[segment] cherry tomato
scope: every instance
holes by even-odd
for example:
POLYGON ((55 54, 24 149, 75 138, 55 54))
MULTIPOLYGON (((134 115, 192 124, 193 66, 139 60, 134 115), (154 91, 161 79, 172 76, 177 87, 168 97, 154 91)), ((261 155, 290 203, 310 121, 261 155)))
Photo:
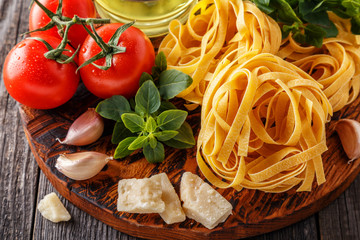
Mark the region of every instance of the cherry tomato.
MULTIPOLYGON (((44 43, 40 41, 32 39, 24 39, 13 48, 6 57, 3 69, 3 78, 5 86, 9 93, 14 99, 23 104, 30 107, 40 109, 49 109, 57 107, 68 101, 75 94, 79 81, 79 75, 75 73, 77 65, 73 63, 65 64, 58 63, 54 60, 46 59, 43 54, 48 51, 44 43)), ((40 36, 54 48, 59 45, 61 40, 55 37, 46 35, 36 35, 40 36)), ((75 50, 68 45, 65 47, 71 51, 66 51, 62 54, 70 56, 75 50)))
MULTIPOLYGON (((71 18, 76 15, 82 18, 96 18, 96 11, 94 6, 92 0, 63 0, 62 11, 63 16, 71 18)), ((29 30, 32 31, 39 28, 46 26, 50 21, 50 19, 40 7, 35 3, 34 3, 31 9, 29 17, 29 30)), ((68 35, 68 39, 70 40, 70 44, 75 48, 82 44, 82 43, 88 34, 82 25, 73 25, 70 29, 68 35)), ((58 0, 40 0, 38 1, 51 11, 55 13, 58 6, 59 2, 58 0)), ((52 28, 42 33, 45 33, 60 38, 57 27, 52 28)))
MULTIPOLYGON (((135 95, 139 86, 139 78, 143 72, 151 73, 151 70, 154 65, 155 54, 153 46, 148 37, 140 30, 134 27, 130 27, 123 32, 119 39, 118 46, 126 47, 126 51, 123 53, 114 54, 112 60, 112 66, 107 70, 102 70, 91 64, 87 65, 80 69, 81 78, 88 90, 100 98, 108 98, 114 95, 122 95, 125 97, 129 98, 135 95)), ((79 52, 79 65, 80 65, 100 52, 101 48, 97 44, 94 39, 89 36, 85 40, 79 52)), ((97 29, 97 32, 102 39, 107 43, 115 32, 122 24, 120 23, 111 23, 103 26, 97 29)), ((98 65, 105 66, 105 57, 93 62, 98 65)))

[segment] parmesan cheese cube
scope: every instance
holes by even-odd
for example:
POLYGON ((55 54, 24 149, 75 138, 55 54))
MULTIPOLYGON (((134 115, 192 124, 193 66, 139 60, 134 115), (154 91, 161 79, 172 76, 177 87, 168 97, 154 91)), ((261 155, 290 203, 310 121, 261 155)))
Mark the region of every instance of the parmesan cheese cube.
POLYGON ((62 221, 68 221, 72 218, 71 217, 69 213, 64 206, 58 197, 54 192, 53 192, 43 197, 45 198, 43 198, 38 204, 37 210, 38 209, 39 210, 43 217, 51 221, 56 223, 62 221))
POLYGON ((186 171, 183 175, 181 180, 180 191, 181 200, 183 201, 183 208, 187 217, 195 220, 203 225, 209 229, 213 229, 215 227, 220 223, 224 222, 232 212, 232 205, 222 196, 208 184, 204 182, 201 178, 196 175, 186 171))
POLYGON ((118 186, 118 195, 117 210, 132 213, 159 213, 165 211, 165 204, 161 198, 162 194, 162 190, 160 182, 152 180, 148 178, 138 179, 133 178, 131 179, 123 179, 119 181, 118 186))
POLYGON ((161 213, 160 214, 160 215, 164 221, 168 224, 176 223, 185 221, 186 217, 184 212, 181 206, 181 203, 177 194, 169 179, 165 173, 161 173, 153 176, 150 179, 157 181, 161 183, 162 191, 162 195, 161 197, 165 204, 165 211, 161 213))

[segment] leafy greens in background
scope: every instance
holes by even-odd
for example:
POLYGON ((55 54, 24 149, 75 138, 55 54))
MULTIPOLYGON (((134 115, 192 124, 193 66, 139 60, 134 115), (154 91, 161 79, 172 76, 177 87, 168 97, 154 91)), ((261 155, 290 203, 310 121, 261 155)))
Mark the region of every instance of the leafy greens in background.
POLYGON ((187 116, 187 111, 180 110, 167 100, 171 99, 191 85, 192 81, 191 77, 177 70, 167 70, 167 62, 164 54, 160 51, 155 60, 155 65, 152 70, 152 75, 147 73, 143 73, 139 81, 140 87, 136 93, 135 98, 128 100, 124 97, 118 95, 102 101, 97 105, 96 110, 102 117, 116 121, 112 136, 112 143, 118 144, 114 154, 114 159, 123 158, 129 155, 137 149, 143 149, 143 153, 146 159, 151 163, 162 162, 165 157, 165 153, 163 143, 174 148, 189 148, 195 146, 195 141, 191 127, 185 120, 187 116))
POLYGON ((250 0, 257 5, 257 7, 270 16, 282 25, 282 30, 283 38, 286 38, 289 34, 291 32, 294 39, 299 43, 312 45, 318 47, 322 47, 323 38, 336 37, 338 33, 338 31, 334 24, 329 18, 327 12, 331 11, 340 17, 346 19, 350 19, 351 23, 351 30, 353 34, 360 34, 360 0, 250 0))

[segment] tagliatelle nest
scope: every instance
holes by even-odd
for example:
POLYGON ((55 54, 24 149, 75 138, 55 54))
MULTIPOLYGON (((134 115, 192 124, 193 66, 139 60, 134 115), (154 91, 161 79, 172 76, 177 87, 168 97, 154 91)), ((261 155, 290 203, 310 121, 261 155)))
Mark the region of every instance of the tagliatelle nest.
POLYGON ((310 191, 315 174, 319 185, 325 181, 321 155, 326 149, 325 124, 332 114, 332 108, 321 87, 314 79, 293 65, 271 54, 257 54, 253 52, 240 57, 235 61, 223 60, 218 66, 204 96, 201 117, 201 128, 198 140, 197 162, 202 172, 211 183, 220 188, 232 187, 239 190, 243 188, 257 189, 269 192, 283 192, 302 182, 297 191, 310 191))
POLYGON ((337 27, 339 31, 338 37, 324 39, 322 48, 318 48, 311 46, 303 46, 294 41, 290 36, 284 41, 277 55, 289 61, 314 77, 320 83, 324 86, 323 90, 330 102, 335 112, 341 109, 355 100, 359 94, 360 90, 360 49, 354 34, 351 34, 349 21, 340 18, 331 13, 330 17, 337 27))
POLYGON ((237 50, 236 57, 241 55, 249 51, 267 52, 275 54, 279 49, 281 42, 281 30, 277 23, 260 10, 253 4, 249 2, 238 0, 225 1, 221 0, 202 0, 193 8, 187 22, 184 26, 177 20, 171 22, 169 28, 169 34, 164 38, 159 47, 159 51, 163 51, 167 58, 169 69, 176 69, 190 75, 193 79, 192 85, 178 96, 197 104, 201 104, 203 95, 205 91, 217 64, 230 52, 237 50))

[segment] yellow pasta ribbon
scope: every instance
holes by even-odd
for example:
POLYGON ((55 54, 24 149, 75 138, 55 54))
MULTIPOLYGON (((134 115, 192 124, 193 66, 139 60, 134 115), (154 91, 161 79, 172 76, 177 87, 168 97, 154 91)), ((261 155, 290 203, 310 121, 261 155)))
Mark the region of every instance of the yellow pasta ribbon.
POLYGON ((332 38, 324 39, 322 48, 319 49, 312 46, 308 46, 304 47, 296 42, 289 36, 283 43, 280 50, 277 55, 291 62, 302 69, 309 74, 325 87, 323 90, 330 102, 334 111, 338 111, 355 100, 359 94, 360 90, 360 49, 357 40, 358 38, 353 35, 350 30, 351 26, 349 20, 339 18, 334 14, 330 14, 330 18, 335 24, 339 30, 339 34, 337 38, 332 38))
POLYGON ((169 26, 169 34, 164 38, 159 47, 159 51, 163 51, 167 58, 169 69, 176 69, 190 75, 193 79, 192 85, 177 96, 183 98, 193 103, 201 104, 204 93, 218 63, 231 52, 236 51, 235 58, 249 51, 267 52, 275 54, 279 49, 281 42, 281 32, 277 23, 256 7, 253 3, 239 0, 202 0, 197 3, 191 11, 187 23, 183 25, 177 20, 171 22, 169 26))
MULTIPOLYGON (((201 128, 198 139, 197 148, 197 159, 199 167, 207 179, 214 185, 221 188, 233 187, 238 190, 244 188, 257 189, 269 192, 278 192, 285 191, 302 182, 299 191, 310 191, 315 175, 319 185, 325 181, 322 164, 321 154, 326 151, 325 124, 332 113, 332 107, 321 89, 321 85, 310 76, 292 64, 272 54, 260 53, 255 52, 246 53, 232 62, 225 58, 218 66, 204 96, 201 115, 201 128)), ((232 59, 235 52, 231 52, 228 58, 232 59)))

